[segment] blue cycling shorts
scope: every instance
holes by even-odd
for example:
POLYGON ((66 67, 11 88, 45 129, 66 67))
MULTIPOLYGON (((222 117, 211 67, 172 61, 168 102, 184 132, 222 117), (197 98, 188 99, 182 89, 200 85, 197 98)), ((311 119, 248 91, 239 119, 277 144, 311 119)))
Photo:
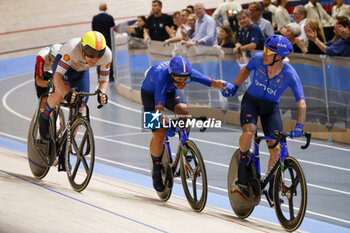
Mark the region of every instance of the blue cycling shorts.
MULTIPOLYGON (((183 93, 183 92, 178 89, 174 90, 176 91, 168 92, 166 95, 165 108, 170 109, 168 110, 174 111, 175 106, 180 103, 184 103, 187 104, 187 102, 186 98, 183 93)), ((155 111, 155 95, 146 91, 145 90, 141 88, 141 96, 144 109, 144 111, 155 111)), ((152 133, 153 132, 158 129, 152 129, 152 133)))
MULTIPOLYGON (((79 72, 71 68, 69 68, 63 76, 62 78, 64 82, 69 84, 70 88, 75 88, 76 93, 77 92, 90 92, 90 84, 89 69, 82 71, 79 72)), ((53 69, 53 76, 55 72, 59 61, 61 57, 61 55, 57 55, 54 62, 53 69)), ((88 101, 88 96, 84 96, 83 102, 85 105, 88 101)))
POLYGON ((264 134, 272 138, 275 138, 274 132, 283 132, 283 127, 282 120, 279 109, 279 103, 275 103, 257 98, 247 93, 246 92, 242 100, 241 107, 240 120, 241 126, 249 123, 257 125, 258 116, 260 118, 264 134))

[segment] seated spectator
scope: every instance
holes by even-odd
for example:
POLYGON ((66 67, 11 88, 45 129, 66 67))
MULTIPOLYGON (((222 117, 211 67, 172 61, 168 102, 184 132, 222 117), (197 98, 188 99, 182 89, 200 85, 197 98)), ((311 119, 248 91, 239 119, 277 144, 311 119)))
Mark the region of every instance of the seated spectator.
POLYGON ((235 0, 229 0, 225 2, 220 4, 219 5, 214 12, 212 16, 216 22, 217 26, 223 26, 221 25, 229 26, 230 24, 229 20, 228 19, 228 12, 230 11, 234 12, 235 11, 239 12, 237 11, 243 10, 240 4, 233 1, 235 0), (219 20, 219 18, 222 18, 223 23, 222 24, 219 20))
POLYGON ((284 36, 290 41, 293 47, 293 52, 296 53, 306 53, 307 51, 307 49, 304 43, 298 39, 298 35, 299 37, 301 33, 301 29, 300 26, 296 23, 291 23, 286 26, 285 34, 284 32, 283 36, 284 36))
POLYGON ((324 9, 320 3, 318 3, 318 0, 309 0, 309 1, 305 6, 305 7, 307 11, 307 18, 311 19, 315 19, 319 22, 320 22, 322 27, 328 26, 332 26, 334 24, 334 20, 324 9))
POLYGON ((193 5, 189 5, 185 8, 190 11, 190 14, 194 14, 195 13, 194 8, 194 6, 193 5))
POLYGON ((238 40, 238 42, 233 50, 233 52, 239 56, 239 57, 243 55, 242 53, 243 51, 258 50, 262 50, 264 46, 264 43, 265 39, 258 25, 254 24, 252 24, 250 19, 249 17, 249 13, 247 10, 243 10, 239 12, 238 11, 237 16, 239 23, 242 28, 239 35, 238 40))
POLYGON ((307 20, 304 27, 305 32, 308 39, 307 54, 324 54, 320 48, 311 40, 309 40, 309 36, 307 35, 316 35, 319 41, 324 42, 326 41, 324 33, 322 28, 319 22, 315 19, 307 19, 307 20))
POLYGON ((249 12, 250 19, 251 19, 253 23, 257 24, 260 28, 265 38, 267 38, 273 35, 274 35, 274 31, 271 22, 267 20, 262 17, 262 9, 261 5, 257 2, 252 2, 254 3, 250 3, 248 8, 249 12))
POLYGON ((221 26, 219 27, 218 38, 218 45, 222 47, 223 48, 233 48, 235 47, 236 39, 234 36, 234 35, 230 26, 221 26))
POLYGON ((144 27, 144 39, 145 41, 152 40, 163 41, 174 36, 173 32, 171 28, 173 25, 173 20, 171 16, 162 13, 162 2, 158 0, 153 0, 152 3, 152 14, 148 17, 146 21, 146 25, 144 27))
POLYGON ((262 3, 263 9, 263 11, 266 12, 271 12, 271 22, 274 29, 278 28, 277 27, 277 25, 275 17, 275 13, 277 9, 277 7, 271 3, 271 0, 263 0, 263 5, 262 3))
POLYGON ((187 18, 186 24, 187 28, 186 30, 184 29, 181 30, 181 35, 182 33, 183 40, 188 41, 194 37, 195 25, 196 19, 196 15, 194 14, 190 14, 187 18))
POLYGON ((138 16, 137 19, 136 24, 127 27, 128 30, 131 35, 131 36, 139 38, 143 38, 144 31, 144 25, 146 24, 146 20, 145 16, 138 16))
POLYGON ((306 8, 302 5, 298 5, 294 8, 293 12, 293 16, 294 22, 298 24, 299 25, 301 30, 301 34, 298 38, 299 40, 304 42, 306 47, 307 47, 308 44, 308 40, 305 34, 305 32, 304 28, 307 18, 306 19, 307 13, 306 8))
POLYGON ((195 6, 195 13, 197 17, 195 24, 195 27, 194 36, 191 40, 186 42, 187 47, 195 45, 202 45, 211 46, 215 44, 217 44, 217 32, 215 20, 210 16, 206 14, 205 6, 201 3, 196 3, 195 6))
POLYGON ((284 27, 290 23, 291 23, 291 19, 289 14, 285 7, 288 2, 288 0, 277 0, 277 4, 278 6, 276 10, 275 17, 277 24, 277 30, 280 31, 280 29, 284 27))
POLYGON ((338 16, 342 16, 349 17, 350 15, 350 6, 345 4, 344 5, 344 0, 334 0, 335 4, 332 9, 332 16, 335 20, 337 17, 338 16))
POLYGON ((306 32, 307 37, 308 36, 309 40, 313 41, 326 55, 333 56, 341 56, 346 57, 350 56, 350 46, 346 44, 345 44, 344 40, 340 35, 342 28, 350 27, 350 21, 348 17, 343 16, 339 16, 338 18, 337 16, 336 22, 334 26, 334 32, 335 36, 332 40, 325 43, 322 42, 318 39, 316 34, 310 31, 306 32))

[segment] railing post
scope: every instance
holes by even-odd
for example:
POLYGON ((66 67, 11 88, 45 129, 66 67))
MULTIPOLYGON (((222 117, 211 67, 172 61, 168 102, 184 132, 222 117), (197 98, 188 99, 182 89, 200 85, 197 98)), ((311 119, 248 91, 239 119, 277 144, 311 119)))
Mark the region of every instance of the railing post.
POLYGON ((330 121, 329 106, 328 98, 327 83, 326 71, 325 64, 326 63, 325 61, 327 57, 326 55, 320 55, 320 57, 322 61, 323 76, 324 82, 324 87, 325 99, 326 111, 327 117, 327 121, 325 125, 328 130, 328 141, 332 141, 331 133, 330 132, 332 128, 332 125, 330 121))

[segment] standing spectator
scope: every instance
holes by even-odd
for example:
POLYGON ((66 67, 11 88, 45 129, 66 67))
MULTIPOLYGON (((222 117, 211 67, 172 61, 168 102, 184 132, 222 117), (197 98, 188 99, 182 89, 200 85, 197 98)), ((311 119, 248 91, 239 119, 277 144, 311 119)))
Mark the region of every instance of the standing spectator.
POLYGON ((190 14, 187 18, 186 25, 188 28, 187 30, 183 29, 181 31, 182 37, 183 35, 183 40, 188 41, 194 37, 195 25, 196 19, 196 15, 194 14, 190 14))
POLYGON ((132 37, 143 38, 143 32, 145 23, 146 25, 146 20, 145 16, 138 16, 137 19, 136 25, 134 26, 128 26, 127 28, 132 37))
POLYGON ((271 22, 267 20, 262 17, 262 9, 261 5, 257 2, 252 2, 254 3, 250 3, 248 8, 249 12, 250 19, 251 19, 253 23, 257 24, 260 28, 265 38, 269 37, 273 35, 274 35, 274 31, 271 22))
POLYGON ((180 11, 175 11, 172 16, 173 22, 173 26, 171 28, 173 29, 174 35, 181 24, 182 26, 182 22, 180 16, 180 11))
POLYGON ((307 30, 306 34, 310 40, 314 42, 326 55, 333 56, 338 56, 349 57, 350 55, 350 46, 344 43, 344 39, 340 36, 342 28, 350 27, 350 21, 348 17, 343 16, 339 16, 338 18, 337 16, 336 22, 334 26, 334 32, 335 36, 332 40, 325 43, 321 42, 317 37, 318 36, 314 32, 308 31, 307 30))
POLYGON ((256 49, 257 50, 262 50, 264 46, 264 42, 265 40, 263 35, 258 25, 254 24, 252 24, 250 19, 249 17, 249 13, 247 10, 243 10, 239 12, 238 11, 237 16, 239 23, 242 28, 239 35, 238 40, 238 42, 233 50, 233 52, 239 56, 242 56, 242 52, 256 49))
POLYGON ((350 9, 349 5, 344 4, 344 0, 334 0, 335 4, 332 9, 332 16, 335 20, 337 17, 338 16, 342 16, 349 17, 350 15, 350 9))
POLYGON ((288 0, 277 0, 277 4, 278 6, 275 15, 276 20, 277 24, 277 30, 280 31, 280 29, 284 27, 290 23, 291 23, 291 19, 289 14, 285 7, 288 2, 288 0))
MULTIPOLYGON (((104 37, 105 37, 106 41, 108 47, 112 49, 111 44, 111 39, 110 28, 115 26, 114 19, 112 16, 107 13, 106 14, 107 6, 105 2, 101 2, 99 6, 100 13, 94 16, 92 22, 92 30, 95 31, 101 32, 104 37)), ((113 83, 114 79, 113 66, 110 67, 109 81, 113 83)), ((101 73, 100 72, 100 66, 98 66, 97 69, 97 74, 101 73)))
POLYGON ((296 23, 295 22, 287 25, 286 28, 285 33, 282 35, 284 36, 290 41, 293 47, 293 52, 296 53, 306 53, 307 51, 305 44, 301 41, 296 38, 301 35, 301 30, 300 26, 296 23))
POLYGON ((228 19, 228 12, 230 11, 234 12, 235 11, 239 12, 237 11, 243 10, 240 4, 233 1, 235 0, 229 0, 223 3, 222 3, 217 7, 212 16, 216 22, 217 25, 219 26, 223 25, 227 26, 231 24, 230 23, 228 19), (223 23, 222 24, 219 20, 219 18, 222 18, 223 23))
POLYGON ((309 38, 308 34, 316 35, 319 41, 323 42, 327 41, 325 40, 325 36, 322 28, 319 22, 315 19, 307 19, 307 20, 304 27, 305 32, 309 42, 308 41, 307 52, 309 54, 324 54, 320 48, 311 40, 309 40, 309 38))
POLYGON ((184 37, 182 33, 182 31, 186 32, 187 35, 187 30, 189 30, 191 28, 185 24, 187 19, 188 13, 186 9, 184 10, 182 10, 181 13, 178 11, 176 11, 173 15, 174 24, 178 27, 177 28, 175 31, 175 36, 164 41, 163 46, 170 44, 168 43, 179 42, 184 39, 184 37), (182 16, 180 15, 183 14, 182 16))
POLYGON ((182 9, 180 13, 180 16, 182 24, 184 25, 188 22, 187 21, 188 16, 192 13, 187 9, 182 9))
POLYGON ((274 29, 277 27, 276 18, 275 20, 275 15, 277 8, 276 6, 271 3, 271 0, 263 0, 263 11, 267 12, 271 12, 271 22, 274 29))
POLYGON ((210 16, 206 14, 205 8, 203 4, 201 3, 196 3, 195 6, 195 13, 197 17, 197 19, 195 25, 195 29, 194 36, 191 40, 186 42, 186 44, 189 48, 189 46, 201 44, 202 45, 211 46, 215 44, 217 44, 217 32, 215 20, 210 16))
POLYGON ((304 28, 307 18, 306 19, 307 13, 306 8, 302 5, 298 5, 294 8, 293 12, 293 16, 294 22, 298 24, 299 25, 301 30, 301 35, 297 38, 300 40, 304 42, 307 48, 308 42, 308 40, 306 36, 304 28))
POLYGON ((218 45, 219 45, 223 48, 233 48, 235 47, 236 39, 234 36, 234 35, 230 26, 221 26, 219 27, 218 40, 218 45))
POLYGON ((158 0, 153 0, 152 3, 152 13, 147 19, 146 24, 144 28, 144 39, 145 41, 152 40, 163 41, 169 38, 174 36, 173 32, 171 28, 174 25, 173 20, 171 16, 162 13, 162 2, 158 0))
POLYGON ((193 5, 189 5, 185 8, 190 11, 190 14, 194 14, 195 13, 194 8, 194 6, 193 5))
POLYGON ((309 1, 305 6, 305 7, 307 11, 307 18, 314 19, 321 23, 322 27, 328 26, 332 26, 334 24, 334 20, 324 9, 318 1, 319 0, 309 0, 309 1))

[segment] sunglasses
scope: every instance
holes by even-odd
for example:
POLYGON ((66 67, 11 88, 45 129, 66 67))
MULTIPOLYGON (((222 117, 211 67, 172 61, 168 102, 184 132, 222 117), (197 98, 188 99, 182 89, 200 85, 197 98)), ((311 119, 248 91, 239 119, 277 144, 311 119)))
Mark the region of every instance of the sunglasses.
POLYGON ((264 47, 263 51, 266 55, 270 55, 275 54, 277 53, 271 50, 266 47, 264 47))
POLYGON ((190 78, 189 80, 188 77, 178 77, 185 80, 183 81, 176 81, 172 75, 171 77, 173 83, 181 84, 185 83, 186 84, 190 82, 190 78))

